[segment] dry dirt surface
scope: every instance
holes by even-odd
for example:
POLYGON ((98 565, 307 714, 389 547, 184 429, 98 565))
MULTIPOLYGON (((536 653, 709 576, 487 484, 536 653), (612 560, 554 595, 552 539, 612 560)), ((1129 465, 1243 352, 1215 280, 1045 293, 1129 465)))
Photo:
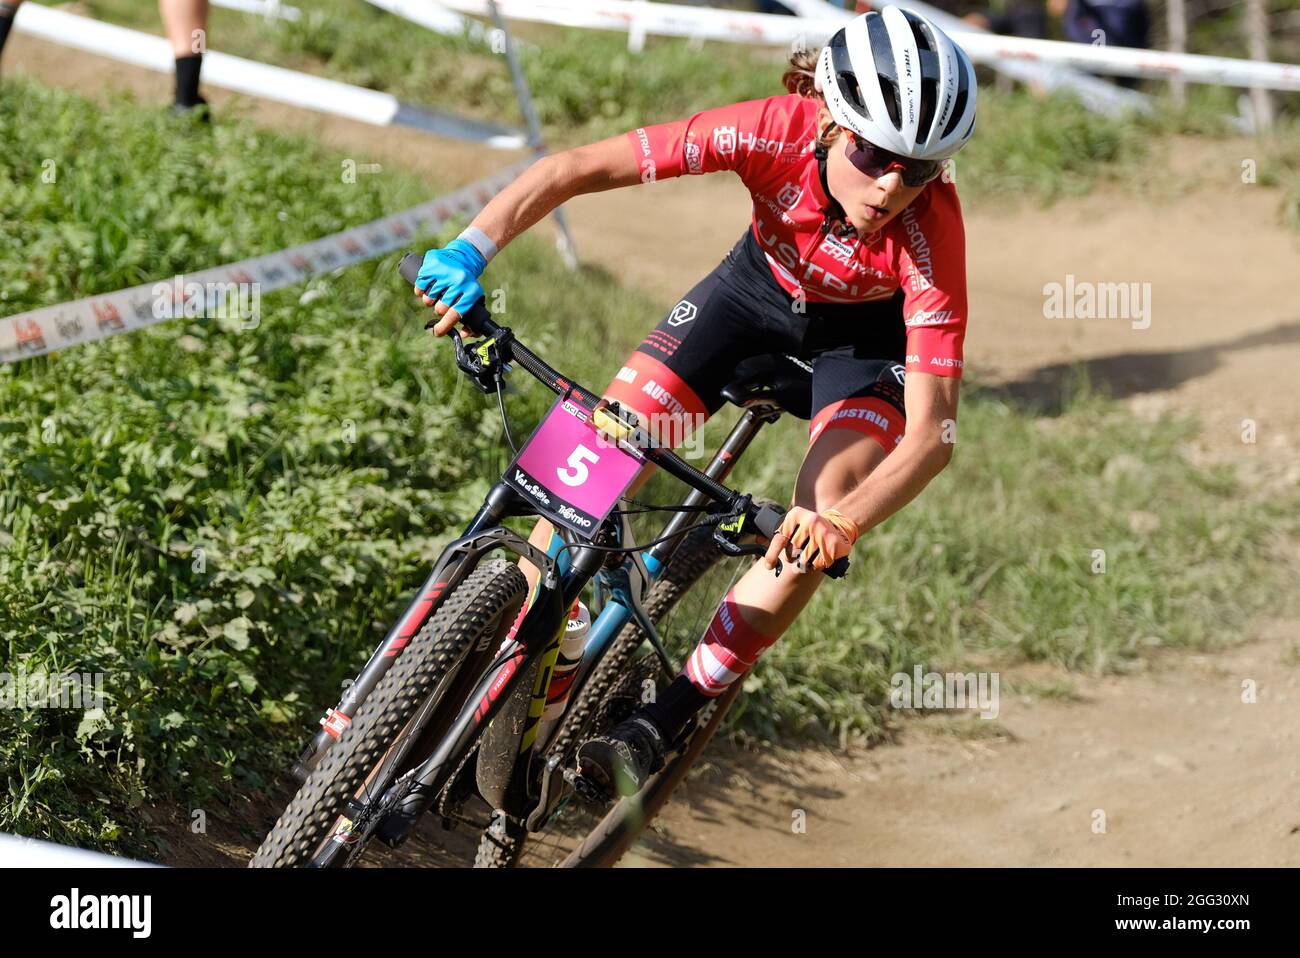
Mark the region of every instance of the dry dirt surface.
MULTIPOLYGON (((1300 865, 1300 622, 1277 618, 1219 654, 1158 655, 1130 674, 1096 679, 1029 665, 1004 668, 1001 713, 995 722, 963 717, 899 718, 891 743, 868 750, 714 748, 624 863, 631 865, 1300 865), (1024 694, 1017 689, 1067 688, 1064 695, 1024 694)), ((1204 427, 1191 452, 1208 460, 1231 460, 1255 483, 1293 487, 1300 478, 1300 404, 1292 387, 1300 367, 1300 309, 1294 297, 1300 238, 1278 225, 1276 191, 1240 182, 1241 161, 1252 149, 1243 143, 1181 143, 1168 187, 1139 196, 1112 190, 1054 206, 971 204, 967 211, 972 316, 967 344, 969 376, 1021 396, 1048 402, 1078 362, 1141 416, 1172 407, 1197 413, 1204 427), (1048 319, 1043 316, 1044 285, 1077 281, 1149 283, 1150 319, 1048 319), (1249 420, 1257 441, 1241 441, 1249 420)), ((635 189, 581 198, 568 207, 580 255, 671 303, 719 260, 748 222, 748 198, 734 179, 708 176, 656 184, 654 197, 635 189)), ((362 162, 398 163, 448 184, 463 183, 518 156, 207 91, 217 110, 241 110, 265 125, 307 132, 362 162)), ((5 69, 105 96, 124 87, 164 105, 171 79, 16 35, 6 51, 5 69)), ((195 838, 173 812, 157 811, 173 864, 243 864, 278 809, 265 800, 195 838)), ((435 865, 445 856, 419 840, 404 848, 395 862, 435 865)))

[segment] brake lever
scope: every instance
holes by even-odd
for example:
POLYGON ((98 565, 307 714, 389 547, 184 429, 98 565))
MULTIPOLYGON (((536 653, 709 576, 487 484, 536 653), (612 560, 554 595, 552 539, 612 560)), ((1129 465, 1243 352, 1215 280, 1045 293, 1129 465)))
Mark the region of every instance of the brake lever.
MULTIPOLYGON (((457 366, 473 380, 478 388, 485 393, 495 393, 504 383, 504 377, 512 368, 511 364, 502 361, 500 345, 496 337, 483 339, 467 345, 462 337, 453 332, 453 341, 456 353, 457 366)), ((425 327, 430 329, 437 320, 431 320, 425 327)))
POLYGON ((751 554, 755 547, 742 546, 735 540, 748 531, 758 531, 753 525, 748 513, 753 496, 746 494, 737 499, 731 510, 723 516, 714 527, 713 536, 716 543, 723 552, 732 556, 751 554))

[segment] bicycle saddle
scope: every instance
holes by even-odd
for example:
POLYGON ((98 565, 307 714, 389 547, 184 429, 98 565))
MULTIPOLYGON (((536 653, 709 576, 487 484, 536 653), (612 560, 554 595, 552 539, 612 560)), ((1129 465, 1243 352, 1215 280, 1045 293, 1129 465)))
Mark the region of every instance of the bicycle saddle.
POLYGON ((721 390, 721 396, 729 402, 742 407, 748 402, 759 399, 771 401, 795 417, 806 420, 811 419, 811 366, 786 354, 762 354, 744 360, 736 366, 734 378, 721 390))

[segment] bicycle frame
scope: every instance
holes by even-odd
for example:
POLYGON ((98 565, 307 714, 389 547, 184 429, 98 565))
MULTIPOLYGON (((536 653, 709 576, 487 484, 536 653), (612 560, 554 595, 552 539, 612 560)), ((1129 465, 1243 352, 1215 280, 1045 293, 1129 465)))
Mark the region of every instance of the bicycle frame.
MULTIPOLYGON (((655 545, 641 554, 631 551, 616 570, 604 570, 609 552, 596 542, 610 535, 624 547, 631 532, 625 513, 611 515, 591 534, 553 535, 545 553, 502 525, 506 518, 546 514, 503 475, 491 489, 463 535, 446 547, 422 588, 346 691, 338 707, 329 710, 294 772, 305 779, 402 652, 450 594, 491 548, 508 548, 534 564, 539 574, 535 595, 513 638, 505 642, 429 755, 388 784, 379 800, 365 803, 367 834, 383 823, 385 841, 398 844, 459 770, 451 765, 486 731, 505 703, 525 693, 518 680, 540 663, 519 744, 506 770, 509 782, 528 784, 531 762, 518 759, 535 755, 548 690, 570 607, 594 578, 610 593, 589 633, 574 694, 624 626, 634 619, 644 630, 670 672, 675 670, 641 602, 683 537, 691 512, 677 512, 655 545)), ((695 469, 622 418, 618 409, 557 372, 516 340, 511 330, 494 324, 480 302, 463 318, 467 327, 487 338, 470 351, 454 337, 460 367, 486 392, 502 389, 506 358, 517 362, 564 400, 572 399, 593 413, 591 424, 644 461, 652 462, 693 488, 683 505, 697 507, 714 502, 725 509, 714 535, 724 552, 735 556, 762 550, 762 546, 741 546, 732 538, 749 529, 772 535, 781 512, 767 507, 752 513, 750 497, 727 488, 722 481, 764 423, 777 420, 783 410, 776 402, 756 397, 745 402, 745 411, 704 472, 695 469)), ((538 802, 526 819, 531 830, 542 827, 562 789, 543 785, 538 802)), ((341 845, 330 841, 316 857, 314 865, 338 864, 341 845)), ((399 269, 413 283, 419 258, 408 254, 399 269)), ((527 788, 523 801, 534 802, 539 793, 527 788)), ((843 575, 848 560, 839 560, 835 574, 843 575)), ((492 635, 473 652, 485 652, 492 635)), ((514 815, 529 811, 515 806, 514 815)))
MULTIPOLYGON (((531 756, 542 754, 560 723, 551 723, 541 738, 542 714, 568 611, 593 578, 608 596, 592 623, 569 701, 573 701, 621 630, 633 620, 643 629, 671 671, 675 670, 642 604, 683 536, 693 512, 676 512, 658 537, 664 540, 642 552, 629 552, 617 569, 604 568, 609 553, 580 543, 568 543, 555 532, 545 553, 502 524, 505 518, 538 515, 537 509, 502 478, 489 491, 482 505, 461 536, 444 548, 429 577, 334 708, 322 720, 322 728, 304 754, 299 768, 313 769, 347 724, 342 718, 354 715, 415 635, 427 624, 447 596, 493 549, 507 549, 529 560, 539 571, 538 582, 514 640, 502 647, 430 756, 391 783, 376 806, 382 814, 413 822, 429 808, 454 771, 450 762, 481 734, 511 697, 531 693, 527 722, 519 739, 509 776, 531 783, 531 756), (543 661, 535 687, 529 690, 519 684, 539 655, 543 661)), ((783 411, 774 403, 758 399, 749 404, 703 472, 720 483, 726 478, 763 425, 776 420, 783 411)), ((548 820, 563 793, 555 758, 523 796, 530 807, 513 810, 527 817, 530 829, 537 830, 548 820)), ((606 520, 614 525, 620 546, 629 543, 631 532, 626 514, 606 520)), ((693 488, 681 505, 688 507, 704 506, 711 499, 693 488)), ((322 864, 328 864, 338 851, 327 847, 322 864)))

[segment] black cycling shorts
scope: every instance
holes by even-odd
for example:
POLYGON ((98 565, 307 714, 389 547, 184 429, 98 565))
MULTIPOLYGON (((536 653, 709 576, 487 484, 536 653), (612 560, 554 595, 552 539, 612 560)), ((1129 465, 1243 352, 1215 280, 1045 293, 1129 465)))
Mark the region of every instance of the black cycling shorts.
POLYGON ((811 366, 811 401, 803 412, 792 408, 791 413, 810 419, 810 444, 827 428, 849 428, 873 437, 889 453, 904 434, 905 331, 901 290, 888 300, 852 304, 798 303, 778 285, 749 229, 718 266, 685 295, 643 340, 603 394, 647 418, 653 435, 675 447, 725 404, 720 391, 736 377, 737 366, 750 357, 771 353, 789 355, 811 366))

